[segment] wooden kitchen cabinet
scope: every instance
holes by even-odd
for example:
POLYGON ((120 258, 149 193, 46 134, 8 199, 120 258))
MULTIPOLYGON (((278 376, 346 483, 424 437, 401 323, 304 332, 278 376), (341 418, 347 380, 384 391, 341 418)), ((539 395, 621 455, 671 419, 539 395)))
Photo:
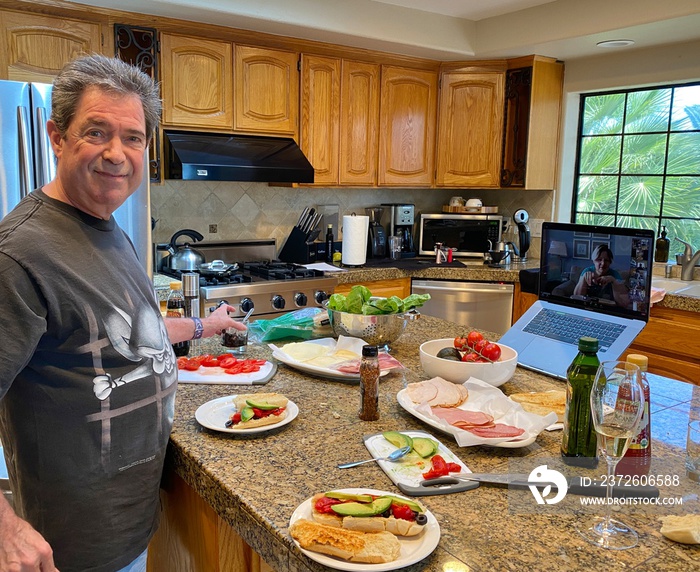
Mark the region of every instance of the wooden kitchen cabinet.
POLYGON ((0 52, 0 78, 17 81, 30 81, 46 83, 52 83, 55 77, 65 64, 82 54, 101 53, 101 43, 100 26, 96 24, 64 18, 37 15, 26 13, 0 12, 0 24, 2 48, 0 52))
POLYGON ((378 172, 378 185, 383 186, 431 186, 433 182, 437 100, 437 72, 383 65, 381 71, 379 155, 378 172))
POLYGON ((439 106, 436 185, 443 187, 498 187, 500 183, 504 108, 505 74, 506 67, 505 62, 482 66, 442 70, 439 106))
POLYGON ((232 45, 228 42, 174 35, 163 33, 161 37, 161 63, 163 106, 163 124, 168 126, 210 128, 229 130, 233 129, 233 95, 232 78, 233 74, 232 45))
POLYGON ((297 66, 299 59, 299 53, 235 44, 234 49, 234 130, 247 133, 291 136, 296 137, 298 133, 299 99, 299 73, 297 66))
POLYGON ((512 325, 538 300, 538 295, 522 291, 520 283, 516 282, 514 285, 513 310, 512 315, 512 325))
POLYGON ((380 65, 342 59, 341 71, 340 151, 339 168, 339 184, 344 185, 377 185, 377 159, 379 132, 380 65))
POLYGON ((403 299, 411 294, 411 277, 405 277, 403 278, 390 279, 356 283, 340 284, 335 287, 334 293, 347 295, 354 285, 361 284, 369 289, 374 297, 384 297, 397 296, 403 299))
POLYGON ((501 180, 501 187, 517 187, 527 189, 553 189, 556 185, 564 65, 553 58, 531 56, 508 61, 508 70, 506 74, 505 123, 501 180))
POLYGON ((700 320, 697 313, 658 306, 652 306, 650 314, 650 318, 646 326, 635 339, 624 355, 631 353, 639 353, 647 356, 649 360, 649 372, 667 377, 684 381, 698 385, 700 381, 700 320))
POLYGON ((339 170, 340 94, 341 59, 307 55, 303 54, 301 58, 301 102, 300 147, 314 168, 314 185, 337 185, 339 180, 339 170))
POLYGON ((376 174, 378 139, 379 91, 379 65, 317 56, 302 55, 300 146, 315 169, 315 185, 376 185, 376 174))

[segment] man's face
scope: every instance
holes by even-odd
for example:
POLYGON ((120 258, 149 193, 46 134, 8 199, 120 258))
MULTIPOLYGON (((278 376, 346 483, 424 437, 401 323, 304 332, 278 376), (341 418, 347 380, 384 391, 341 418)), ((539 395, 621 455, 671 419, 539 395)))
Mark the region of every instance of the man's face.
POLYGON ((95 217, 106 219, 134 192, 141 182, 144 170, 144 154, 147 144, 144 113, 141 101, 136 95, 124 96, 105 92, 93 86, 85 91, 80 99, 74 116, 64 136, 60 135, 52 121, 48 121, 48 129, 54 151, 58 159, 57 168, 56 186, 52 188, 52 195, 95 217))

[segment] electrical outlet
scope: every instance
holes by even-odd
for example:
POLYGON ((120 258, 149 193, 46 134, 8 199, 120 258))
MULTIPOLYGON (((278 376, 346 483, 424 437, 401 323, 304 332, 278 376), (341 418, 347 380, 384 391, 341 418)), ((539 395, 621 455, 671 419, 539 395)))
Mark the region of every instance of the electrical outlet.
POLYGON ((542 226, 545 219, 531 219, 530 224, 530 228, 532 237, 542 237, 542 226))
POLYGON ((218 229, 217 224, 210 224, 209 227, 209 233, 212 234, 217 233, 218 231, 218 229))

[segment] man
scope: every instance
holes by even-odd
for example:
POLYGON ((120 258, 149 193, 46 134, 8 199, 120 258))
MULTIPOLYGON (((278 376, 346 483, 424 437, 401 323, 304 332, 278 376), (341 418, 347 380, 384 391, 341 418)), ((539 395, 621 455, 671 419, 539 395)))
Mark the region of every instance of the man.
POLYGON ((157 88, 146 74, 119 60, 94 55, 69 63, 55 80, 52 98, 52 115, 47 128, 57 161, 57 177, 42 189, 34 191, 0 222, 0 326, 5 342, 0 359, 0 440, 4 445, 16 513, 0 496, 0 570, 47 572, 145 570, 146 548, 158 522, 160 475, 173 418, 177 368, 171 344, 241 325, 228 317, 226 305, 205 319, 162 319, 152 285, 138 261, 132 244, 110 215, 136 190, 144 174, 144 153, 161 114, 157 88))

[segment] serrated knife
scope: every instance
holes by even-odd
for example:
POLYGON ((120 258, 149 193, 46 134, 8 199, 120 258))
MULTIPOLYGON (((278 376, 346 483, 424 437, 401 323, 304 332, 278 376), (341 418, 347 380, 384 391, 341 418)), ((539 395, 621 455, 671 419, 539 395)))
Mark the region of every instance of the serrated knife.
MULTIPOLYGON (((443 477, 424 480, 419 485, 423 487, 428 487, 453 484, 463 481, 476 481, 480 483, 505 487, 522 488, 528 488, 532 485, 539 487, 551 486, 553 490, 558 488, 554 482, 532 482, 528 480, 528 474, 522 473, 458 473, 443 477)), ((584 496, 606 497, 606 486, 597 481, 590 481, 584 485, 582 477, 572 477, 567 479, 567 493, 584 496)), ((613 485, 612 496, 616 498, 655 498, 659 497, 659 489, 653 486, 613 485)))

